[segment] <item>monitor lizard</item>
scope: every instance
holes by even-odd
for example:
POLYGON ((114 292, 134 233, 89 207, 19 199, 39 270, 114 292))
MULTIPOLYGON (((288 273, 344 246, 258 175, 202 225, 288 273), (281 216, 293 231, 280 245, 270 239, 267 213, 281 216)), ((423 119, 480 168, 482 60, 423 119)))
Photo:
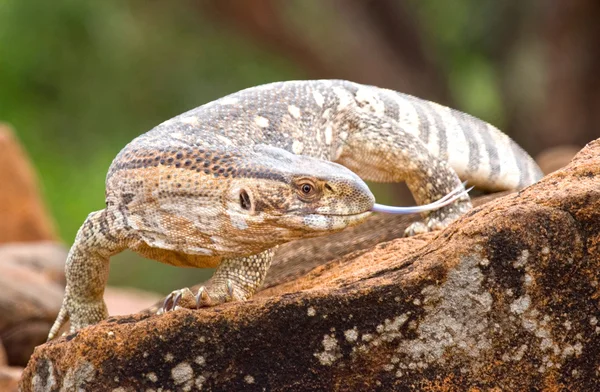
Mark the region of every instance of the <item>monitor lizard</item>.
MULTIPOLYGON (((362 179, 383 182, 406 182, 418 205, 428 204, 450 193, 465 180, 476 186, 493 191, 519 189, 538 181, 543 175, 531 157, 507 136, 491 125, 467 114, 399 92, 340 80, 278 82, 245 89, 194 109, 168 120, 130 142, 111 163, 106 180, 106 209, 90 213, 80 229, 67 258, 65 296, 58 316, 49 334, 49 340, 55 337, 62 325, 70 318, 71 333, 108 317, 103 295, 108 275, 110 256, 129 248, 145 257, 176 266, 217 267, 214 275, 195 295, 188 289, 175 290, 167 299, 163 311, 184 307, 212 306, 228 301, 249 299, 263 282, 276 246, 292 240, 333 233, 362 222, 370 215, 375 199, 362 179)), ((442 229, 471 207, 469 196, 463 195, 452 203, 435 211, 424 213, 424 220, 408 226, 407 235, 442 229)))

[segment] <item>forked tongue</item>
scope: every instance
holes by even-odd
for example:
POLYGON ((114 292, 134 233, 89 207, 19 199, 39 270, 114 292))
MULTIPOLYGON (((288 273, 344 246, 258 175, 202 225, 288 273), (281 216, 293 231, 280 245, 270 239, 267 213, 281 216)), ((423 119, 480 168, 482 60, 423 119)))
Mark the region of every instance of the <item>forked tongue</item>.
POLYGON ((371 211, 378 212, 403 215, 433 211, 450 204, 467 194, 473 187, 464 190, 467 183, 466 181, 442 198, 432 203, 418 206, 406 207, 401 207, 389 206, 375 203, 371 211))

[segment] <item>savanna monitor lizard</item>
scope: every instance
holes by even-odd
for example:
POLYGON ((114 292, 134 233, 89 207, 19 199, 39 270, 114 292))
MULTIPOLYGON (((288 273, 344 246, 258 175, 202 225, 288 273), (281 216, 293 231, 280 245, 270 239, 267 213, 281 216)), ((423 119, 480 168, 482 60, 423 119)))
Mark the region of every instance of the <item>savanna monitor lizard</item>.
MULTIPOLYGON (((365 221, 373 207, 374 197, 362 179, 383 182, 406 182, 418 204, 427 204, 439 199, 461 185, 461 179, 488 190, 507 190, 520 189, 537 181, 543 175, 532 158, 507 136, 494 127, 469 115, 395 91, 338 80, 278 82, 246 89, 191 110, 161 124, 130 142, 115 158, 108 171, 106 182, 106 209, 90 213, 80 229, 66 261, 66 292, 59 315, 50 332, 49 339, 55 337, 61 326, 70 318, 72 332, 105 319, 107 315, 103 294, 108 275, 110 256, 129 248, 145 257, 176 266, 217 267, 214 275, 195 297, 188 288, 175 291, 174 303, 189 307, 212 306, 228 301, 248 299, 263 282, 276 246, 292 240, 332 233, 365 221)), ((451 204, 424 215, 424 221, 415 223, 406 230, 408 235, 444 228, 472 206, 468 197, 464 195, 451 204)))

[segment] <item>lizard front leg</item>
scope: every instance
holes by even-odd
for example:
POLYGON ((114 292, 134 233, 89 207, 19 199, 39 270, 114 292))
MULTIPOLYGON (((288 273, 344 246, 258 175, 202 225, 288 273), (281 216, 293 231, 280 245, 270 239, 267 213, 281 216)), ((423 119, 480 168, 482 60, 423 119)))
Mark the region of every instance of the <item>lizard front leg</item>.
POLYGON ((49 333, 48 340, 52 340, 57 334, 62 326, 69 320, 71 333, 89 325, 95 324, 105 319, 108 315, 106 306, 103 300, 104 289, 107 283, 109 268, 109 258, 113 255, 120 252, 126 247, 124 239, 117 228, 115 215, 107 210, 102 210, 90 213, 79 231, 67 257, 66 266, 66 285, 64 299, 58 316, 49 333))
POLYGON ((207 284, 199 288, 198 293, 194 296, 190 289, 186 288, 174 291, 167 297, 163 306, 159 313, 175 309, 176 307, 193 308, 214 306, 223 303, 233 301, 243 301, 249 299, 263 283, 271 263, 275 248, 271 248, 260 253, 248 256, 223 259, 217 268, 214 274, 207 284))
MULTIPOLYGON (((366 112, 354 112, 345 117, 345 123, 337 128, 347 128, 348 132, 341 131, 336 163, 340 163, 354 171, 363 179, 381 182, 398 182, 405 181, 417 203, 421 205, 430 203, 440 199, 461 185, 461 181, 455 171, 443 160, 433 155, 419 138, 412 134, 403 130, 395 120, 377 116, 366 112)), ((407 228, 405 234, 409 236, 434 230, 441 230, 472 207, 469 197, 465 195, 453 203, 432 212, 423 213, 424 222, 416 222, 407 228)))

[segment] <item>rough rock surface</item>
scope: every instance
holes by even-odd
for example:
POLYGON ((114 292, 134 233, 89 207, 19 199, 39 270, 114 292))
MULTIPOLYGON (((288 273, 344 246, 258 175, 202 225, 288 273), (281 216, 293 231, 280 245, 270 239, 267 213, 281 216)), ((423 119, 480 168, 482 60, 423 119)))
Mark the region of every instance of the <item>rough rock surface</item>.
POLYGON ((0 243, 27 241, 51 241, 56 239, 53 225, 39 194, 36 177, 28 159, 13 135, 9 127, 0 123, 0 243))
POLYGON ((600 383, 600 146, 597 140, 581 151, 569 166, 548 176, 538 184, 478 207, 441 233, 394 240, 322 265, 303 277, 262 291, 251 301, 195 311, 180 310, 160 316, 139 315, 115 318, 37 348, 22 377, 22 391, 74 390, 78 387, 93 391, 176 390, 344 390, 437 390, 441 391, 488 390, 546 390, 593 391, 600 383))

